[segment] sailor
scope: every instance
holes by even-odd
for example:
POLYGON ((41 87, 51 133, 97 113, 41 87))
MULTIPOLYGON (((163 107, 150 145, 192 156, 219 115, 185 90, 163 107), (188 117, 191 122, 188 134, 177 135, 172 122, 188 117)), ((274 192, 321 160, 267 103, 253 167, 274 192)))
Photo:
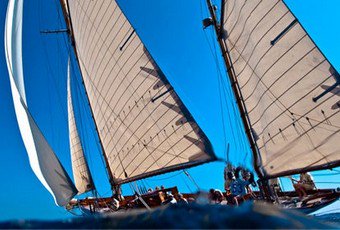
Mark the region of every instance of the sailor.
POLYGON ((171 193, 172 192, 168 192, 166 195, 166 199, 160 204, 163 205, 168 205, 166 204, 172 205, 177 203, 176 199, 174 197, 171 193))
MULTIPOLYGON (((252 177, 250 172, 246 169, 245 168, 241 168, 241 174, 244 181, 250 181, 250 184, 255 187, 256 187, 256 184, 252 177)), ((247 191, 248 194, 253 194, 252 190, 250 186, 251 185, 246 185, 245 187, 247 191)))
POLYGON ((209 199, 211 204, 219 204, 224 200, 224 196, 222 192, 220 191, 222 190, 216 189, 210 189, 209 192, 209 199))
POLYGON ((232 177, 227 175, 230 174, 228 175, 233 174, 234 174, 234 168, 230 162, 228 162, 224 170, 224 177, 225 181, 224 186, 225 190, 227 193, 230 192, 230 184, 232 181, 232 177))
POLYGON ((316 187, 313 179, 310 173, 309 172, 305 172, 300 174, 300 180, 296 180, 291 177, 289 178, 292 180, 293 186, 295 190, 298 194, 300 199, 301 199, 306 196, 307 196, 307 192, 312 190, 316 189, 316 187), (295 182, 297 183, 294 183, 295 182))
POLYGON ((111 203, 108 204, 109 208, 111 208, 113 210, 118 210, 120 206, 120 204, 118 200, 113 197, 112 198, 111 203))
POLYGON ((271 178, 273 179, 269 179, 269 185, 274 193, 277 194, 277 193, 282 191, 280 183, 279 178, 271 178))
POLYGON ((248 186, 254 182, 254 176, 253 174, 249 172, 250 176, 249 175, 249 179, 245 180, 242 177, 241 179, 239 173, 242 169, 242 167, 238 167, 235 171, 235 174, 236 180, 232 181, 230 185, 231 193, 233 197, 236 204, 237 206, 238 204, 238 198, 245 199, 247 194, 246 186, 248 186))
POLYGON ((234 204, 238 205, 238 201, 237 198, 236 198, 231 194, 231 190, 230 187, 231 183, 235 181, 236 179, 233 172, 227 172, 227 179, 229 184, 227 188, 226 189, 226 197, 228 204, 234 204))
POLYGON ((188 202, 186 198, 184 198, 183 194, 179 193, 178 192, 178 196, 177 203, 180 204, 188 204, 188 202))

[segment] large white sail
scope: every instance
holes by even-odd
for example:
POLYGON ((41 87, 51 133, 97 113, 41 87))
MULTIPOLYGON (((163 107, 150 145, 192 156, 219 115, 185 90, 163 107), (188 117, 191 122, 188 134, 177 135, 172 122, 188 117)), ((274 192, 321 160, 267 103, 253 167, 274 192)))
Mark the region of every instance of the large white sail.
POLYGON ((5 32, 5 45, 6 57, 14 105, 20 132, 29 157, 29 161, 32 169, 40 181, 53 196, 56 204, 60 206, 65 206, 77 192, 67 173, 62 166, 33 119, 28 110, 27 105, 24 87, 23 69, 22 62, 22 28, 23 6, 23 0, 9 0, 6 19, 5 32))
POLYGON ((110 170, 117 184, 196 165, 214 160, 215 156, 210 143, 163 74, 145 48, 139 37, 115 1, 111 0, 94 1, 88 0, 79 1, 71 0, 61 2, 69 8, 63 12, 69 13, 68 24, 71 28, 78 59, 96 124, 110 170))
POLYGON ((76 123, 73 106, 72 97, 71 86, 70 63, 69 59, 68 66, 68 84, 67 88, 68 94, 67 96, 68 100, 68 117, 69 133, 70 147, 72 166, 74 181, 79 194, 81 194, 94 189, 94 185, 87 162, 85 158, 76 123))
POLYGON ((250 122, 255 134, 258 138, 256 142, 259 150, 259 159, 258 166, 262 168, 268 177, 324 168, 331 168, 340 164, 340 112, 340 76, 317 47, 282 0, 225 0, 221 2, 223 6, 222 25, 223 31, 222 35, 230 55, 232 70, 239 84, 240 89, 250 122))

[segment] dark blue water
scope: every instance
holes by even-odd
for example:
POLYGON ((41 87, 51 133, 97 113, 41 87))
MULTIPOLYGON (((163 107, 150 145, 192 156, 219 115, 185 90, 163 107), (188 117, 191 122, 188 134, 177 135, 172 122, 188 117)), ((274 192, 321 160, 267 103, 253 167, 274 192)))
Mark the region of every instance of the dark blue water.
POLYGON ((28 221, 12 221, 0 223, 0 228, 37 228, 41 229, 50 228, 94 229, 103 228, 147 228, 151 229, 188 228, 234 228, 248 228, 267 228, 284 228, 288 229, 292 228, 297 229, 311 228, 324 229, 334 228, 335 229, 340 227, 340 213, 315 217, 309 217, 303 214, 286 210, 281 210, 274 206, 260 203, 247 203, 237 208, 227 206, 215 205, 204 205, 192 204, 189 206, 182 205, 159 208, 151 211, 132 211, 124 213, 119 213, 104 217, 71 218, 66 220, 52 221, 26 220, 28 221))
POLYGON ((314 216, 314 218, 324 223, 329 224, 336 226, 340 229, 340 206, 338 212, 336 213, 327 214, 323 215, 314 216))

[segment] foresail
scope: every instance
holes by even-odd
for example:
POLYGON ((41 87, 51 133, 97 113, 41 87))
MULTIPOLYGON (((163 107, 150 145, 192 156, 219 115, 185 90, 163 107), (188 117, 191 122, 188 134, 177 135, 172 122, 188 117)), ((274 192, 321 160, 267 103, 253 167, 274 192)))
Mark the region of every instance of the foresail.
POLYGON ((71 85, 70 64, 70 60, 68 63, 68 84, 67 88, 68 94, 67 96, 68 100, 68 116, 69 132, 70 148, 72 165, 73 175, 76 187, 78 191, 78 195, 94 189, 94 186, 90 172, 87 162, 85 158, 76 123, 74 112, 72 98, 71 85))
POLYGON ((111 0, 96 1, 86 0, 81 1, 69 0, 67 4, 76 50, 80 67, 94 117, 108 162, 116 184, 122 183, 208 162, 216 159, 209 141, 197 124, 144 46, 139 37, 115 1, 111 0))
POLYGON ((29 161, 32 169, 41 182, 52 195, 57 205, 64 206, 70 201, 77 192, 67 173, 62 166, 33 119, 28 110, 25 96, 23 72, 22 59, 22 26, 23 4, 23 0, 10 0, 8 4, 5 31, 5 46, 6 58, 9 74, 10 82, 15 110, 21 135, 29 157, 29 161))
POLYGON ((261 161, 257 165, 263 168, 267 177, 333 167, 340 165, 340 147, 338 143, 340 139, 340 76, 317 47, 282 0, 254 0, 250 1, 242 0, 223 0, 222 35, 225 40, 229 52, 233 70, 239 85, 254 135, 258 137, 257 144, 261 161))

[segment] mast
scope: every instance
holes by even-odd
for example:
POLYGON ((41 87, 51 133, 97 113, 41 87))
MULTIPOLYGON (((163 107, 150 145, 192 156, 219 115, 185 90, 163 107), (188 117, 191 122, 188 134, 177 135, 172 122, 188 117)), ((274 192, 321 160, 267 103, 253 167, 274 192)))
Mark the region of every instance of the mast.
MULTIPOLYGON (((253 137, 249 120, 245 106, 243 102, 241 92, 240 93, 238 82, 232 67, 228 49, 227 46, 223 40, 223 35, 222 33, 223 29, 218 22, 215 11, 214 7, 211 2, 211 0, 207 0, 207 3, 211 17, 212 21, 212 25, 213 25, 217 36, 217 40, 219 44, 222 54, 224 62, 225 63, 228 75, 231 85, 238 107, 242 121, 245 127, 245 131, 250 144, 250 147, 254 157, 254 168, 256 172, 260 179, 264 179, 264 172, 260 168, 258 162, 260 161, 257 147, 253 137)), ((224 5, 224 1, 222 4, 224 5)))
MULTIPOLYGON (((90 109, 91 115, 91 117, 94 122, 96 132, 99 142, 101 150, 102 151, 105 163, 105 167, 109 177, 109 182, 111 186, 111 190, 116 192, 117 194, 117 189, 115 184, 114 179, 112 172, 110 169, 109 163, 106 155, 105 152, 102 141, 99 134, 98 129, 97 123, 95 122, 94 117, 93 109, 90 103, 89 104, 89 99, 88 94, 86 88, 85 90, 86 99, 87 101, 90 109)), ((74 52, 78 64, 79 66, 79 60, 75 45, 75 41, 74 36, 72 22, 69 18, 69 13, 67 9, 69 9, 68 1, 66 0, 60 0, 60 3, 62 8, 65 21, 66 24, 68 29, 68 33, 74 52)), ((85 89, 83 75, 81 72, 81 78, 82 84, 85 89)))

